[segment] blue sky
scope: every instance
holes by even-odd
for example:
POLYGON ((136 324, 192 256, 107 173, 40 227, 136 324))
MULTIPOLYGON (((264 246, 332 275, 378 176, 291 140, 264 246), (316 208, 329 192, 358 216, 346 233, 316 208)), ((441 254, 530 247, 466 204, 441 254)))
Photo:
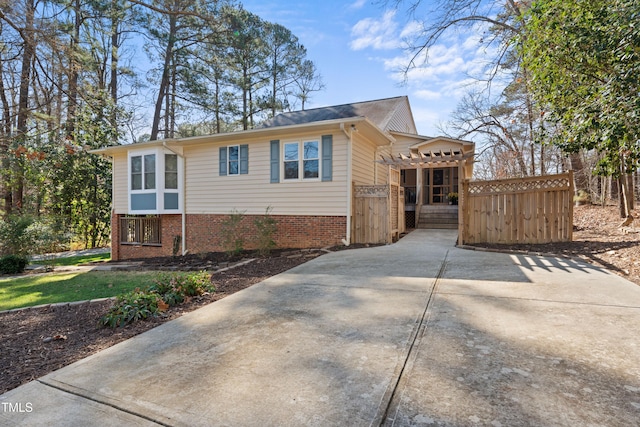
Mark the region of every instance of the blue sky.
MULTIPOLYGON (((405 95, 409 96, 419 134, 431 136, 442 134, 436 126, 446 122, 473 80, 470 76, 480 75, 486 55, 480 43, 481 29, 469 32, 447 34, 432 51, 428 63, 410 71, 406 80, 399 70, 408 63, 410 55, 402 48, 404 39, 410 38, 420 28, 420 24, 408 16, 404 10, 385 9, 381 2, 364 0, 297 2, 289 0, 247 0, 242 2, 246 9, 269 21, 278 23, 290 29, 307 49, 309 59, 313 60, 323 77, 326 87, 324 91, 314 93, 306 108, 310 108, 405 95)), ((424 0, 423 5, 431 6, 430 0, 424 0)))

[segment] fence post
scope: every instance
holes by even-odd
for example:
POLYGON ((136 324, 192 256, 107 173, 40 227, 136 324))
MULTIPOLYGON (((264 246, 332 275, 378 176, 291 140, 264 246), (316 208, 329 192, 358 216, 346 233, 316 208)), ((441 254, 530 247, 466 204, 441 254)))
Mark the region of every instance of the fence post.
POLYGON ((462 245, 466 244, 467 240, 468 220, 469 222, 470 215, 467 214, 468 206, 467 199, 468 195, 469 181, 468 179, 463 179, 461 189, 463 190, 459 193, 458 202, 459 203, 458 210, 458 244, 462 245))

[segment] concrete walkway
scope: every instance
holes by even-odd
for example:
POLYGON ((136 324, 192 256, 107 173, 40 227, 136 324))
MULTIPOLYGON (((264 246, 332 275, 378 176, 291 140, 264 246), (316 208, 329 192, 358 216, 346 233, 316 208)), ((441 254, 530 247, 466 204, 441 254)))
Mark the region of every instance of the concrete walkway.
POLYGON ((327 254, 0 396, 0 425, 50 426, 121 425, 215 426, 376 426, 380 425, 515 426, 638 425, 640 418, 640 287, 606 271, 572 260, 470 251, 454 248, 455 232, 418 229, 395 245, 327 254))

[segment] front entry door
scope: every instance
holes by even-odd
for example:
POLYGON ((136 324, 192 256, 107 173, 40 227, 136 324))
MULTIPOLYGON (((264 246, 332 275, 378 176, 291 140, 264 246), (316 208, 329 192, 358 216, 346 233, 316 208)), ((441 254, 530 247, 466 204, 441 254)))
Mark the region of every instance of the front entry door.
POLYGON ((424 184, 424 204, 448 204, 447 194, 458 191, 458 167, 453 167, 451 168, 432 168, 423 170, 424 174, 423 180, 424 184))

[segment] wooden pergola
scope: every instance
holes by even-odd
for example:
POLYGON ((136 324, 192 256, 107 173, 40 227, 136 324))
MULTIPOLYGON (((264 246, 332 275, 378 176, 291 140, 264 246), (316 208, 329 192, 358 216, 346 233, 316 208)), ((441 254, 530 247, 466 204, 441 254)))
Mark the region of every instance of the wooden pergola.
POLYGON ((416 168, 455 167, 465 163, 466 160, 474 156, 474 152, 466 153, 459 151, 453 151, 445 152, 441 151, 429 151, 424 154, 421 150, 416 153, 411 152, 408 156, 401 153, 397 155, 390 154, 386 157, 380 154, 381 159, 377 162, 389 166, 395 166, 406 169, 411 168, 416 168))

